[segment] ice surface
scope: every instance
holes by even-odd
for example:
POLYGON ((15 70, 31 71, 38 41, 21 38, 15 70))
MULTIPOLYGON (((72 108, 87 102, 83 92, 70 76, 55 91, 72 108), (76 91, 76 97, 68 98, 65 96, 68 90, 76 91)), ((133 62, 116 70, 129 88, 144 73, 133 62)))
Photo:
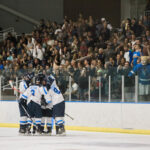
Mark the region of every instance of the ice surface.
POLYGON ((145 135, 125 134, 111 133, 91 132, 70 131, 67 131, 67 136, 62 137, 53 135, 55 134, 54 131, 52 136, 19 136, 18 133, 18 129, 14 128, 0 128, 0 150, 150 150, 150 135, 145 135))

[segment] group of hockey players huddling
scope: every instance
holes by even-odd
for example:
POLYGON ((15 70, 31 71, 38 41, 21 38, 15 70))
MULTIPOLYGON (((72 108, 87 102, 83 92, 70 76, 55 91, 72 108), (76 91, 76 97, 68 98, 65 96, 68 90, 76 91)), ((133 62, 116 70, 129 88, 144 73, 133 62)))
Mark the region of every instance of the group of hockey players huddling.
POLYGON ((45 74, 40 74, 35 77, 35 81, 34 85, 33 82, 31 85, 31 81, 34 75, 35 74, 31 73, 25 75, 20 83, 19 88, 21 94, 20 95, 19 103, 20 117, 20 126, 19 133, 22 134, 32 135, 36 134, 41 135, 51 135, 52 131, 52 118, 54 118, 55 122, 56 131, 56 135, 65 135, 64 118, 65 108, 65 104, 63 96, 60 91, 58 86, 57 86, 55 78, 52 75, 48 76, 43 75, 45 74))

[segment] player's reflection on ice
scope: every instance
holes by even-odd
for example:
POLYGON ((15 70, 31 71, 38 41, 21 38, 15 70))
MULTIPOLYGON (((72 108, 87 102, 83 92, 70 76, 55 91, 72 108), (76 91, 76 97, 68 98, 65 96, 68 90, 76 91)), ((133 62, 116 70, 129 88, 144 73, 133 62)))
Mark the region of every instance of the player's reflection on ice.
POLYGON ((110 133, 94 132, 90 132, 70 131, 66 131, 67 135, 65 136, 55 136, 55 133, 51 136, 19 136, 18 133, 18 129, 14 128, 0 128, 0 150, 35 150, 33 149, 39 150, 43 149, 46 150, 50 149, 51 150, 123 150, 121 149, 126 150, 124 149, 131 150, 150 150, 150 135, 144 135, 126 134, 110 133))

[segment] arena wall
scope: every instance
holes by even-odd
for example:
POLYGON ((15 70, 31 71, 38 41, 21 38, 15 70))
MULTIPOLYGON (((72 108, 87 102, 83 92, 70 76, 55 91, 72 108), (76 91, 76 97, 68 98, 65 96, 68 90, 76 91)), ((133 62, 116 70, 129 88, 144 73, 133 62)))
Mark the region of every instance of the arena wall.
MULTIPOLYGON (((111 132, 133 133, 144 134, 150 134, 150 105, 149 103, 145 104, 139 103, 96 103, 76 102, 66 102, 66 113, 73 117, 75 119, 73 120, 66 116, 65 121, 66 119, 66 126, 68 130, 75 130, 90 131, 111 132)), ((0 126, 3 127, 18 127, 19 117, 19 113, 18 106, 17 102, 13 101, 1 101, 0 104, 0 126)))
MULTIPOLYGON (((14 1, 8 0, 1 0, 0 3, 12 9, 21 13, 38 21, 41 19, 49 20, 54 21, 58 21, 56 22, 61 23, 63 20, 63 0, 43 0, 45 1, 38 0, 12 0, 14 1)), ((0 14, 1 22, 0 27, 5 28, 3 29, 10 27, 14 27, 16 32, 19 33, 29 33, 34 30, 33 25, 33 24, 22 19, 7 12, 0 9, 0 14)))

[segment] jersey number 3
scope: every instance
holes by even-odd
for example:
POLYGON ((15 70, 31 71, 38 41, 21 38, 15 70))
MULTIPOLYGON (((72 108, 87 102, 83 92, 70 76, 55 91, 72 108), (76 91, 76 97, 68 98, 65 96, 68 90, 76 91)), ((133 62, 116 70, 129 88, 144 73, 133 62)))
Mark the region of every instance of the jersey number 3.
POLYGON ((32 89, 31 92, 34 97, 35 95, 35 90, 32 89))

